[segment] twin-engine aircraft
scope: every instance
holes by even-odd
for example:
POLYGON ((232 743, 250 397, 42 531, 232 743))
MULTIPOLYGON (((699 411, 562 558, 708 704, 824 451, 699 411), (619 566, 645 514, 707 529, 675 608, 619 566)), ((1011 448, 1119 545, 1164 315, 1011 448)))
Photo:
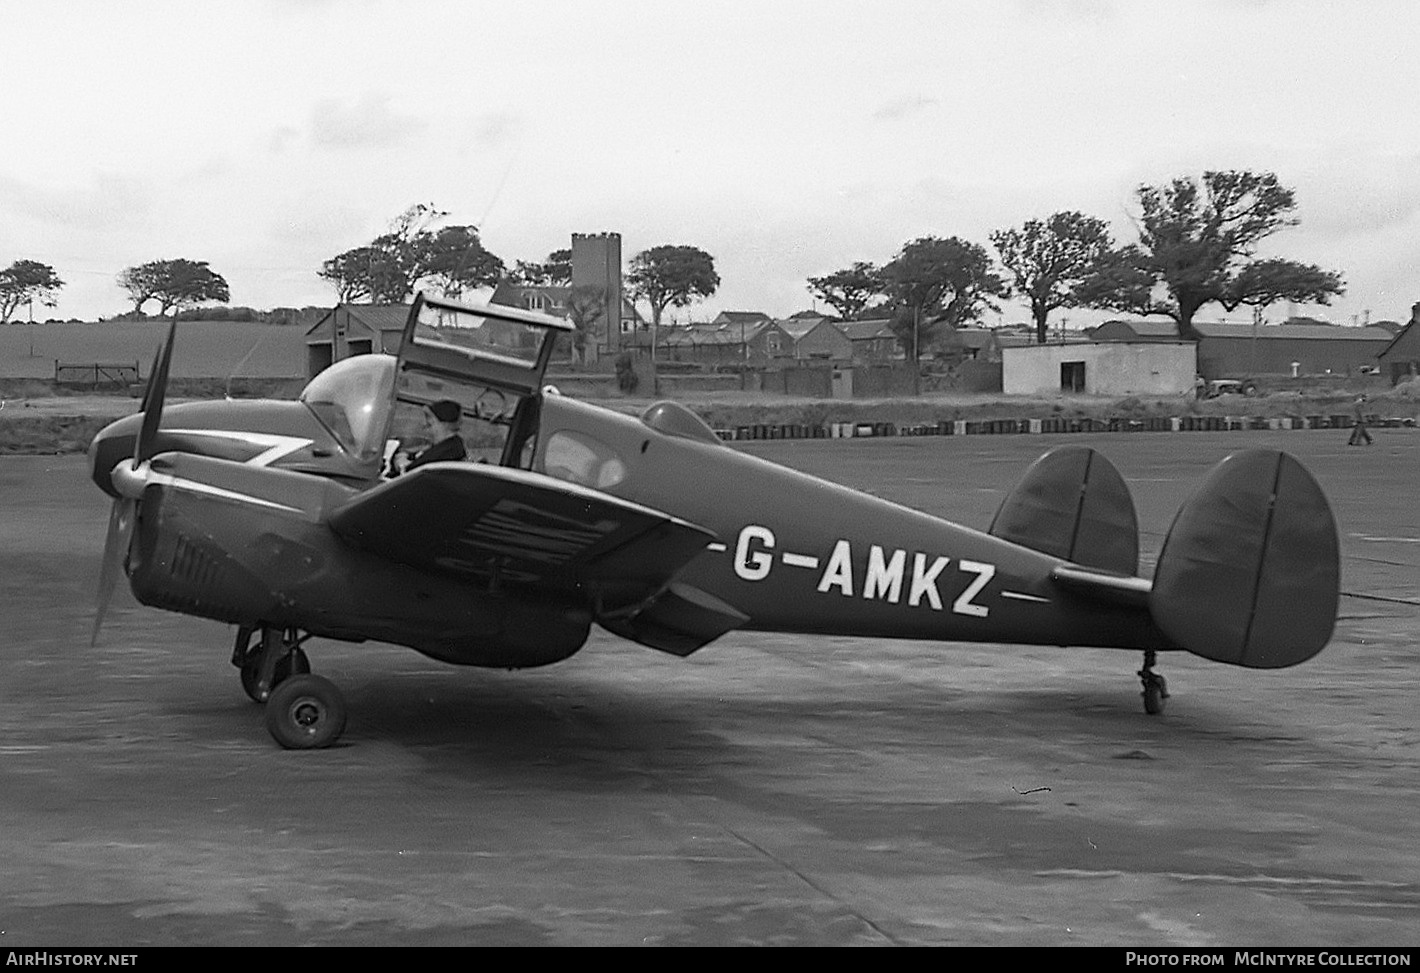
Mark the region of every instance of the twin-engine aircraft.
POLYGON ((983 533, 759 459, 726 445, 683 405, 659 401, 637 418, 572 400, 542 385, 555 340, 572 327, 558 318, 497 306, 473 306, 420 295, 411 309, 398 356, 371 354, 341 360, 313 378, 297 401, 163 402, 176 325, 156 358, 140 412, 104 428, 89 448, 93 480, 113 497, 93 638, 121 569, 140 603, 236 625, 232 661, 250 698, 264 703, 269 732, 285 748, 326 748, 344 731, 347 705, 333 683, 312 673, 304 647, 309 638, 395 643, 452 664, 520 668, 566 660, 585 643, 593 624, 656 650, 684 657, 732 630, 1132 649, 1143 653, 1144 708, 1156 714, 1168 694, 1155 653, 1179 649, 1231 665, 1268 669, 1298 664, 1323 649, 1333 632, 1339 593, 1338 533, 1326 498, 1305 467, 1281 451, 1249 449, 1222 460, 1177 515, 1149 580, 1140 576, 1136 509, 1120 473, 1097 451, 1072 444, 1036 460, 983 533), (468 457, 389 476, 389 445, 410 435, 424 407, 447 399, 458 403, 468 457))

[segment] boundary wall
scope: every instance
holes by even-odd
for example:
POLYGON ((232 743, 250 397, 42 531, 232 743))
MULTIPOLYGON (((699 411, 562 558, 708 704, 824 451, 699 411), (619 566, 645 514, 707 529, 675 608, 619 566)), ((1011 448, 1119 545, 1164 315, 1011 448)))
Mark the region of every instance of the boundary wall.
MULTIPOLYGON (((1172 432, 1250 430, 1308 430, 1350 428, 1356 423, 1352 414, 1273 418, 1204 416, 1133 418, 1115 417, 1107 419, 1079 418, 952 420, 941 420, 935 423, 905 425, 892 422, 832 422, 820 425, 798 423, 780 424, 763 423, 715 429, 716 434, 724 441, 912 436, 1024 434, 1057 434, 1091 432, 1172 432)), ((1417 428, 1414 418, 1384 418, 1378 415, 1368 415, 1365 422, 1373 428, 1417 428)))

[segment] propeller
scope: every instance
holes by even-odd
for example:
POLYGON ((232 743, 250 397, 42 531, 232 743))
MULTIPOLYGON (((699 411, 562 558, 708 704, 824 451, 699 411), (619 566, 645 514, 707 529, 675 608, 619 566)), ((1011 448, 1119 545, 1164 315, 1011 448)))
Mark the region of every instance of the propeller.
POLYGON ((111 509, 102 561, 90 647, 96 646, 102 623, 122 568, 122 564, 131 541, 133 524, 136 513, 136 501, 122 496, 113 502, 111 509))
MULTIPOLYGON (((90 645, 95 646, 109 604, 131 542, 138 504, 134 497, 122 496, 115 500, 111 508, 96 599, 96 609, 90 645)), ((143 419, 135 443, 131 469, 135 471, 154 454, 157 431, 161 416, 175 338, 176 322, 174 317, 164 344, 157 350, 141 405, 143 419)))
POLYGON ((167 338, 155 359, 153 370, 143 398, 143 420, 134 446, 133 469, 137 470, 141 464, 151 458, 155 451, 156 434, 162 413, 175 338, 176 320, 174 315, 167 338))

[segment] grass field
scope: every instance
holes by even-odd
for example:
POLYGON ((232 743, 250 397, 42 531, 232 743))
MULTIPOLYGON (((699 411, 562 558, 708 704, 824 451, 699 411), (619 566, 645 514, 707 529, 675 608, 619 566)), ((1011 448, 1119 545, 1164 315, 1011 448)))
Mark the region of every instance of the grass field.
MULTIPOLYGON (((64 363, 138 364, 146 378, 155 351, 167 334, 168 322, 162 321, 0 325, 0 379, 54 379, 56 359, 64 363)), ((304 376, 306 369, 305 328, 229 321, 180 321, 171 373, 176 377, 207 378, 287 378, 304 376)))

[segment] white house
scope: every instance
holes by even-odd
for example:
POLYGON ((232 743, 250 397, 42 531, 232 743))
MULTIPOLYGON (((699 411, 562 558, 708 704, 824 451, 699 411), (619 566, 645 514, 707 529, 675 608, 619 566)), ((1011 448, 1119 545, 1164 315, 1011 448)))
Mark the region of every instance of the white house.
POLYGON ((1172 395, 1192 392, 1197 374, 1197 346, 1191 342, 1154 342, 1141 343, 1070 343, 1001 348, 1003 391, 1008 394, 1037 394, 1063 391, 1102 395, 1172 395))

